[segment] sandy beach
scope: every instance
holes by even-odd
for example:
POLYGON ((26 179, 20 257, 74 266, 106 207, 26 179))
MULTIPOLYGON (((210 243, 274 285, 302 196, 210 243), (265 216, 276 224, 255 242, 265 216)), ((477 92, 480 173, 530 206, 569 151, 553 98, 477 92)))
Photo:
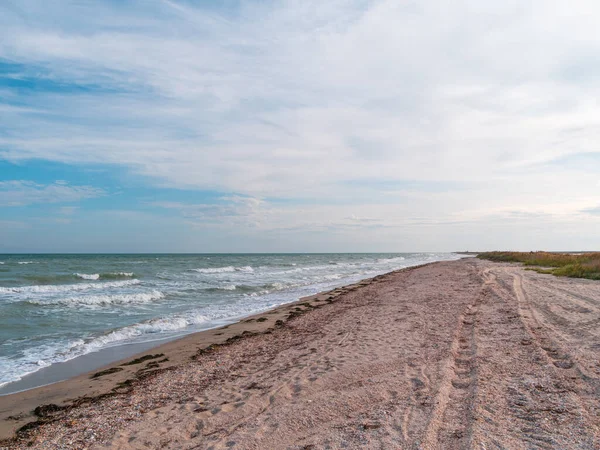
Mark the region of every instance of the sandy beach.
POLYGON ((468 258, 457 261, 436 263, 386 274, 296 302, 221 328, 195 334, 64 382, 0 397, 0 447, 50 449, 78 448, 275 449, 367 448, 372 449, 600 449, 600 282, 542 275, 513 264, 500 264, 468 258))

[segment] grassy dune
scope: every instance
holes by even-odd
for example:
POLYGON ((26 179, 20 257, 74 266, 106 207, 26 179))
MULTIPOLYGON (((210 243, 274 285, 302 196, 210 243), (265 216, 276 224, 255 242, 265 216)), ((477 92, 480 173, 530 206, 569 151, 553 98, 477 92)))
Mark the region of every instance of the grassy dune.
POLYGON ((545 273, 562 276, 600 280, 600 252, 578 254, 539 252, 486 252, 478 254, 478 258, 500 262, 519 262, 524 264, 541 273, 545 273))

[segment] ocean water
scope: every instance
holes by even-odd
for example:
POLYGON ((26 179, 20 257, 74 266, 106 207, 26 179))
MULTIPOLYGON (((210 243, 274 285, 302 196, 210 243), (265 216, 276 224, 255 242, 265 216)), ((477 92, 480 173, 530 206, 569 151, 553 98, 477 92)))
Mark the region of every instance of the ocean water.
POLYGON ((0 386, 17 380, 44 367, 112 346, 178 336, 232 322, 242 317, 328 289, 401 268, 434 261, 459 259, 459 255, 446 253, 407 253, 403 254, 297 254, 97 255, 0 255, 0 386))

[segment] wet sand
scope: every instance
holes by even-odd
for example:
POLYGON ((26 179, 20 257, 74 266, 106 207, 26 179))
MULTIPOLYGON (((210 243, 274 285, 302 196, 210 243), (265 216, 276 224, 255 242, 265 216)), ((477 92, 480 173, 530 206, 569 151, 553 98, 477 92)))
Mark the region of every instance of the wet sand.
POLYGON ((322 448, 481 449, 527 449, 531 448, 600 449, 600 282, 541 275, 514 265, 491 263, 470 258, 394 272, 287 305, 227 327, 194 334, 149 351, 144 361, 128 360, 110 365, 106 374, 91 378, 89 373, 72 380, 0 398, 0 429, 5 435, 30 422, 15 440, 0 443, 11 448, 163 448, 318 449, 322 448), (37 423, 30 411, 40 404, 57 405, 37 409, 37 423))

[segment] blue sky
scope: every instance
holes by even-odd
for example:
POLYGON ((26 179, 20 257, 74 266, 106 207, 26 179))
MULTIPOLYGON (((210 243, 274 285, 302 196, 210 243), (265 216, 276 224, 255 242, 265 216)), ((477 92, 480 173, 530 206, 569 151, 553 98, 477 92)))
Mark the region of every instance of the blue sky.
POLYGON ((437 1, 205 1, 53 2, 22 0, 0 2, 0 252, 72 252, 449 251, 459 249, 600 249, 600 108, 596 100, 600 92, 600 38, 596 30, 600 9, 596 2, 578 0, 563 6, 545 2, 437 1))

